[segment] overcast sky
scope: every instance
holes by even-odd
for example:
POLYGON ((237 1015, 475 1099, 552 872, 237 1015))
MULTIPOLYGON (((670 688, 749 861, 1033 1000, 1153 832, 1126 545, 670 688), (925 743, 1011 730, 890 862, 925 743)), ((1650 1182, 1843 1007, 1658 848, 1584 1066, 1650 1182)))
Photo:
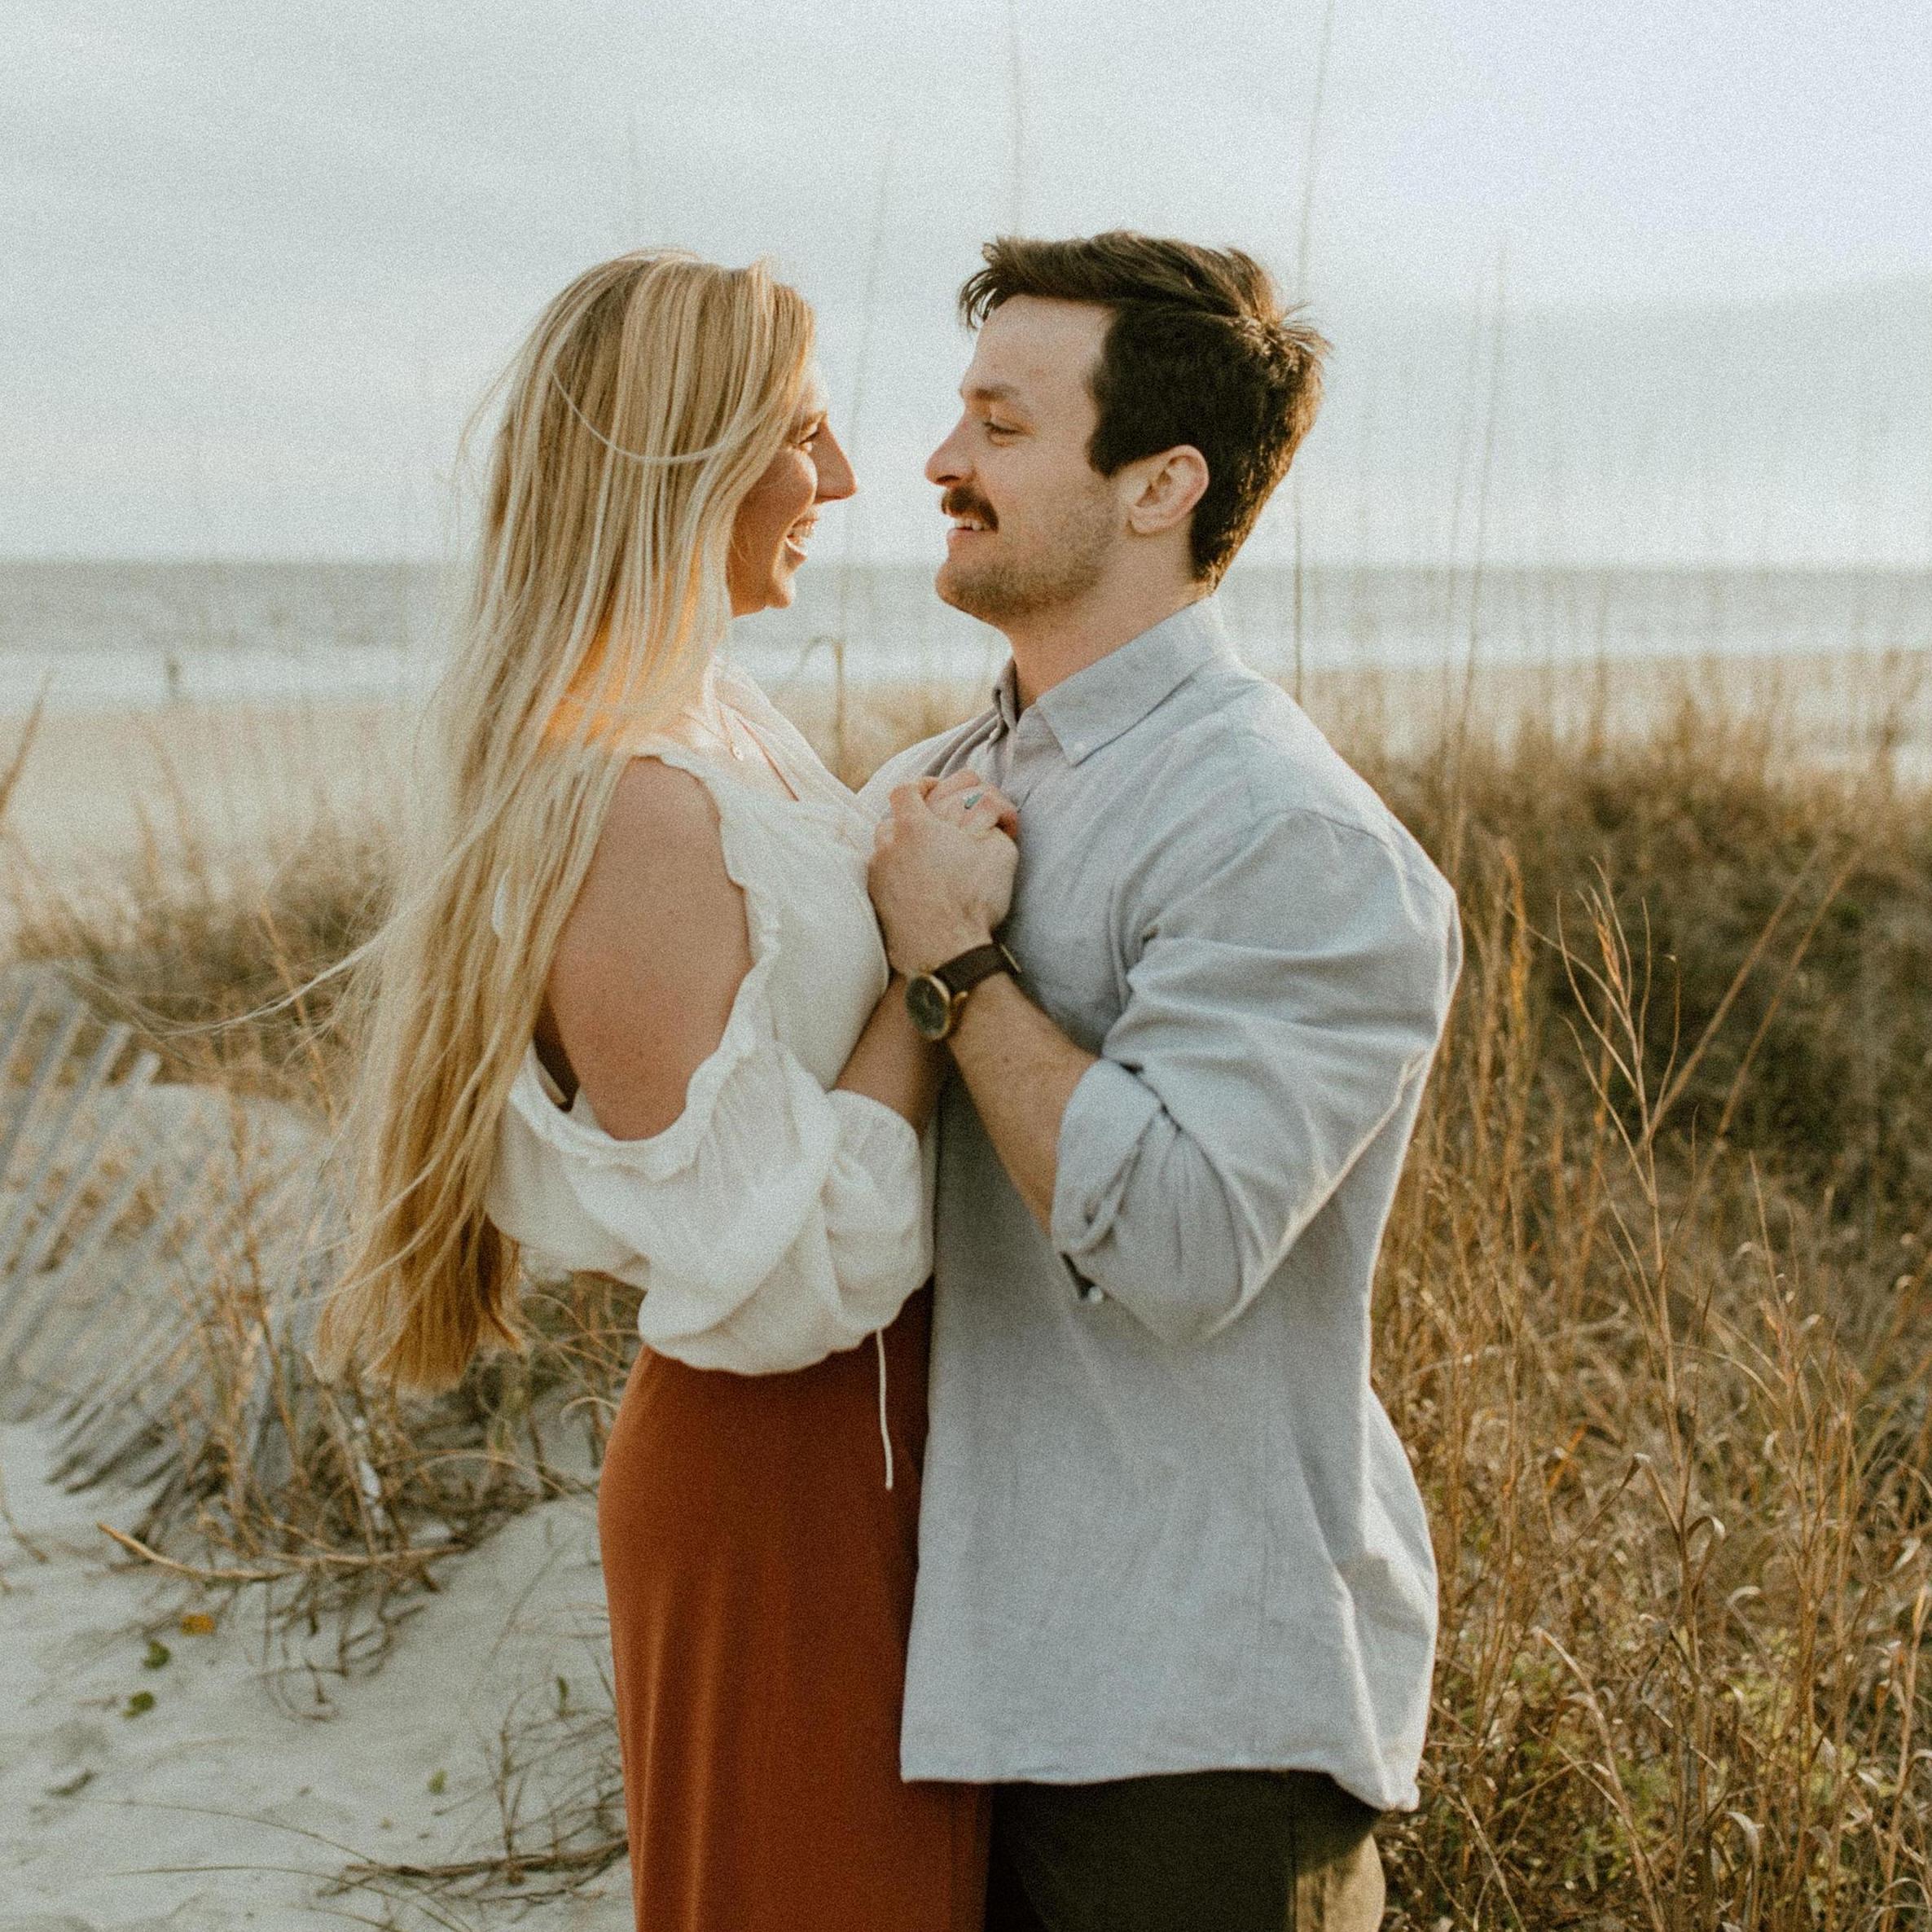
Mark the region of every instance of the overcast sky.
POLYGON ((386 555, 437 549, 457 426, 543 301, 578 268, 623 246, 674 240, 731 261, 769 252, 820 307, 827 372, 861 463, 853 532, 864 550, 916 555, 935 520, 917 463, 947 422, 964 346, 950 319, 951 296, 990 232, 1069 233, 1122 224, 1247 245, 1292 274, 1308 202, 1306 294, 1338 344, 1332 406, 1311 441, 1302 489, 1319 548, 1428 549, 1488 395, 1503 399, 1495 472, 1500 550, 1535 551, 1517 525, 1554 464, 1570 481, 1550 551, 1667 551, 1695 500, 1706 547, 1926 561, 1927 367, 1932 366, 1932 33, 1919 0, 1336 0, 1319 124, 1313 126, 1322 0, 7 0, 0 11, 0 380, 7 403, 0 554, 386 555), (1809 454, 1781 449, 1802 408, 1809 454), (1603 487, 1573 459, 1600 445, 1603 487))

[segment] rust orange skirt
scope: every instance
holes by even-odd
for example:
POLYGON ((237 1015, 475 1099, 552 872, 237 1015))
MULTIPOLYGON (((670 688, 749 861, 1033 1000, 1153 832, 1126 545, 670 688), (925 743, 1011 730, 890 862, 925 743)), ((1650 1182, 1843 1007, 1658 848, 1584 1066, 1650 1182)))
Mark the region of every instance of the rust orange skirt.
POLYGON ((920 1292, 885 1334, 895 1487, 885 1489, 875 1347, 869 1343, 799 1372, 757 1377, 693 1369, 645 1350, 632 1369, 606 1451, 598 1499, 638 1932, 980 1932, 986 1858, 986 1794, 977 1786, 901 1782, 898 1741, 924 1432, 929 1289, 920 1292))

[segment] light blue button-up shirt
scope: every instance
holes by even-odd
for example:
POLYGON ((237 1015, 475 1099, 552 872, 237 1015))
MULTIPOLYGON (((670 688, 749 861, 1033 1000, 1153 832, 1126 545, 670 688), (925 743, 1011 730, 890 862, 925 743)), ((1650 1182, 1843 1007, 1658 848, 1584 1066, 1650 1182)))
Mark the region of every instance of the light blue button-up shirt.
POLYGON ((1021 861, 1005 938, 1031 998, 1097 1061, 1078 1082, 1062 1122, 1050 1238, 1023 1206, 956 1076, 941 1102, 930 1416, 901 1759, 907 1779, 1077 1782, 1223 1767, 1314 1769, 1380 1808, 1413 1806, 1435 1639, 1435 1570, 1421 1502, 1403 1451, 1369 1384, 1369 1292, 1377 1249, 1461 959, 1455 896, 1420 849, 1287 695, 1235 657, 1211 599, 1187 608, 1019 709, 1009 663, 987 714, 890 762, 867 789, 877 810, 894 784, 969 765, 1018 804, 1021 861))

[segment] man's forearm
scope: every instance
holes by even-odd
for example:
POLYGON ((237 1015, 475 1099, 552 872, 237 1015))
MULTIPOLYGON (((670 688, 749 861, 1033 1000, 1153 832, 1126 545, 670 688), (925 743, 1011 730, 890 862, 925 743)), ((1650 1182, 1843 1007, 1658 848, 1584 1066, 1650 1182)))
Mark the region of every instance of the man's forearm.
POLYGON ((998 1157, 1042 1230, 1050 1232, 1060 1125, 1073 1091, 1096 1059, 1066 1037, 1009 977, 1000 973, 983 981, 972 993, 948 1043, 998 1157))

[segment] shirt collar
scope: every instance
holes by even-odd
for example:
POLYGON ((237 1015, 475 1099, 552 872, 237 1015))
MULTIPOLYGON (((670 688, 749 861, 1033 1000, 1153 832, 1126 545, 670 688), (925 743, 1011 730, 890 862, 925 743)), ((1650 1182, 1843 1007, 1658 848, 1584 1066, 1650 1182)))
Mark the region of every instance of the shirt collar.
MULTIPOLYGON (((1218 605, 1212 595, 1188 605, 1042 694, 1034 705, 1069 764, 1075 765, 1138 723, 1205 664, 1232 655, 1218 605)), ((1015 666, 1010 658, 993 689, 994 705, 1006 731, 1015 729, 1020 715, 1015 666)))

